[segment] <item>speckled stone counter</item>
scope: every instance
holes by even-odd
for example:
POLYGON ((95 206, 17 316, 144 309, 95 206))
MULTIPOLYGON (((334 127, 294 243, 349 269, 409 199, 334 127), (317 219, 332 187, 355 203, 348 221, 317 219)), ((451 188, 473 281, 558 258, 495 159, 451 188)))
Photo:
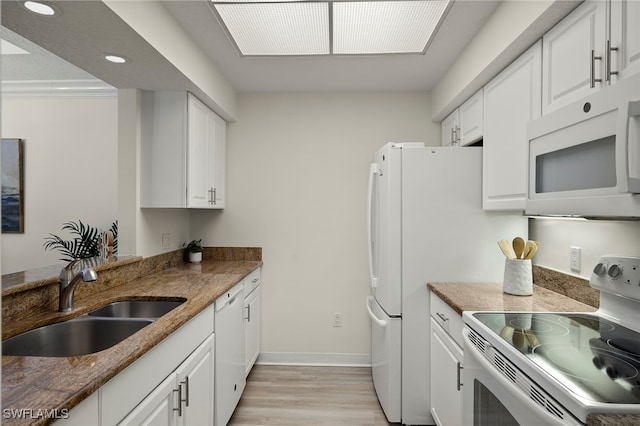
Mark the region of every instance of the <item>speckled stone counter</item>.
MULTIPOLYGON (((237 260, 231 261, 211 260, 213 256, 206 256, 202 264, 180 264, 101 291, 76 298, 74 311, 70 313, 47 312, 29 317, 29 321, 3 324, 3 334, 10 336, 44 324, 61 321, 84 314, 102 305, 119 300, 144 299, 167 300, 186 299, 183 304, 113 347, 93 354, 64 358, 2 356, 2 409, 60 410, 72 408, 212 303, 227 290, 232 287, 261 265, 262 261, 249 261, 237 260)), ((32 424, 48 424, 50 419, 13 419, 3 419, 3 424, 13 425, 32 424)))
MULTIPOLYGON (((567 312, 594 312, 596 308, 540 286, 534 285, 533 296, 516 296, 503 293, 501 284, 469 283, 429 283, 428 288, 445 302, 460 315, 465 311, 544 311, 567 312)), ((640 415, 590 414, 587 418, 587 426, 640 426, 640 415)), ((588 298, 590 302, 593 298, 591 294, 588 298)))
POLYGON ((501 284, 466 283, 462 284, 448 283, 429 283, 428 287, 459 314, 462 315, 462 311, 558 311, 591 312, 596 311, 594 307, 577 301, 542 287, 534 285, 534 291, 532 296, 516 296, 503 293, 501 284))

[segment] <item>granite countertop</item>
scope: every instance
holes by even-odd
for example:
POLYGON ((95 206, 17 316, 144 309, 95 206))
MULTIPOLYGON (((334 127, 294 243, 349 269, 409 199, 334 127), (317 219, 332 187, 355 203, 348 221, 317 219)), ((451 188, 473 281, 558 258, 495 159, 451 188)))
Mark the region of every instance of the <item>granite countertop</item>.
POLYGON ((517 296, 504 293, 502 284, 474 283, 429 283, 428 287, 461 316, 463 311, 551 311, 592 312, 596 310, 593 306, 585 304, 542 287, 534 285, 533 296, 517 296))
MULTIPOLYGON (((596 308, 534 284, 533 296, 516 296, 503 293, 501 284, 469 283, 429 283, 428 288, 445 302, 460 315, 465 311, 544 311, 567 312, 594 312, 596 308)), ((587 418, 587 426, 635 426, 640 425, 640 415, 602 414, 589 414, 587 418)))
MULTIPOLYGON (((3 330, 3 334, 13 335, 47 323, 57 322, 81 315, 107 303, 129 299, 187 299, 183 304, 113 347, 97 353, 81 356, 62 358, 2 356, 2 409, 60 410, 72 408, 99 388, 169 335, 202 311, 226 291, 238 283, 261 265, 262 261, 206 261, 201 264, 184 264, 133 280, 125 284, 110 288, 98 294, 76 299, 74 312, 68 313, 54 312, 32 316, 27 323, 9 324, 9 330, 3 330)), ((48 419, 11 419, 3 419, 3 424, 11 425, 26 424, 48 424, 48 419)))

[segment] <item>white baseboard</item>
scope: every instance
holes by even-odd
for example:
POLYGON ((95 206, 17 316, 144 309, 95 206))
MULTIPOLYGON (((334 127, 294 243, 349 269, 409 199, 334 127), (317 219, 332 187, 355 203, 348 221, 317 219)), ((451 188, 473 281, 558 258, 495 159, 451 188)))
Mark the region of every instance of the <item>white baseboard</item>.
POLYGON ((337 366, 360 367, 371 367, 371 354, 354 354, 332 353, 295 353, 273 352, 261 352, 258 357, 256 363, 260 365, 284 365, 307 366, 337 366))

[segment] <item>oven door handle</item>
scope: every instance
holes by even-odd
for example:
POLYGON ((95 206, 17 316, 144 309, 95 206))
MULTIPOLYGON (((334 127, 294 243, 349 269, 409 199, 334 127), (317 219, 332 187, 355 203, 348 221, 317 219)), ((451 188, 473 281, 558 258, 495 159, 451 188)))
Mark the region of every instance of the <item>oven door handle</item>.
MULTIPOLYGON (((545 425, 551 425, 566 426, 567 424, 551 414, 529 398, 525 396, 523 390, 515 385, 509 380, 502 376, 490 362, 479 353, 479 351, 469 338, 469 330, 465 328, 463 331, 463 337, 465 345, 464 352, 464 356, 471 355, 493 379, 506 388, 508 394, 513 396, 523 405, 535 411, 538 416, 545 419, 545 425)), ((488 348, 494 348, 487 342, 485 342, 488 348)), ((465 368, 467 364, 465 361, 465 368)))

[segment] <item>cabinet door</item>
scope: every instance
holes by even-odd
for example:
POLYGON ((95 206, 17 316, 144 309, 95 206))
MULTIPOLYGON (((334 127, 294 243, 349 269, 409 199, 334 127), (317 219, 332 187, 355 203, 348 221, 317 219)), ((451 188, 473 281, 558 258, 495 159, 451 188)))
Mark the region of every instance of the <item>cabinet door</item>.
POLYGON ((178 386, 177 386, 175 374, 171 374, 128 415, 118 425, 129 425, 134 426, 143 425, 166 426, 175 425, 178 412, 173 409, 176 407, 178 386))
POLYGON ((482 139, 483 135, 483 89, 481 89, 464 103, 459 109, 459 133, 458 137, 460 146, 465 146, 482 139))
POLYGON ((256 360, 259 354, 260 338, 261 295, 261 288, 259 285, 249 296, 245 303, 245 363, 246 375, 248 375, 256 360))
POLYGON ((611 47, 615 49, 608 54, 611 58, 611 71, 619 73, 611 77, 612 82, 636 73, 640 72, 640 2, 636 0, 611 0, 611 7, 610 31, 611 43, 611 47))
POLYGON ((214 335, 212 335, 191 354, 177 370, 178 383, 182 385, 181 392, 182 415, 178 417, 178 425, 190 426, 209 425, 214 425, 214 335))
POLYGON ((463 352, 438 324, 431 318, 431 352, 430 360, 431 378, 430 382, 431 390, 431 412, 437 424, 443 426, 462 424, 462 416, 461 365, 463 357, 463 352))
POLYGON ((452 146, 457 144, 457 136, 459 124, 458 117, 458 109, 453 112, 441 122, 442 140, 442 146, 452 146))
POLYGON ((602 0, 587 0, 543 36, 543 114, 547 113, 596 91, 604 84, 604 60, 606 41, 606 2, 602 0), (592 59, 592 52, 595 57, 601 59, 592 59))
POLYGON ((527 126, 528 122, 540 116, 540 68, 541 46, 539 41, 484 87, 484 113, 485 117, 483 151, 483 210, 524 210, 528 176, 528 149, 527 126))
POLYGON ((212 158, 209 166, 208 185, 210 189, 213 188, 213 196, 211 208, 224 208, 225 204, 225 161, 226 139, 226 122, 220 117, 212 111, 210 113, 210 127, 212 130, 212 138, 211 142, 212 158))
POLYGON ((187 178, 187 206, 191 208, 209 208, 211 205, 210 201, 213 195, 211 190, 210 181, 210 170, 213 157, 212 144, 212 133, 210 113, 209 108, 192 95, 188 94, 188 131, 187 178))

